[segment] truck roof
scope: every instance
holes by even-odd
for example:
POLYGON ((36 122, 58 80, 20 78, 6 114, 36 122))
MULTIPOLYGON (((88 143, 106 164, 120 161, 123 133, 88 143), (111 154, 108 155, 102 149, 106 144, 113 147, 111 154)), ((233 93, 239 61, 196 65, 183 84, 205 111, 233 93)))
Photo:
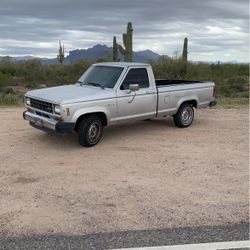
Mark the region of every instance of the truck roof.
POLYGON ((115 66, 125 67, 132 66, 148 66, 150 65, 145 63, 129 62, 103 62, 94 64, 95 65, 115 66))

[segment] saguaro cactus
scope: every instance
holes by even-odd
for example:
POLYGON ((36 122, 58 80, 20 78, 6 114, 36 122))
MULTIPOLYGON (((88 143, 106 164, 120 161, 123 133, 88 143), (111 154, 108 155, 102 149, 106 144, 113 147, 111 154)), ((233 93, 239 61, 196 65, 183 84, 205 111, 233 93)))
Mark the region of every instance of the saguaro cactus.
POLYGON ((188 56, 188 38, 186 38, 184 39, 183 52, 182 57, 184 62, 187 62, 188 56))
POLYGON ((62 47, 61 42, 59 39, 59 55, 58 53, 57 58, 60 64, 62 65, 65 58, 64 51, 64 44, 62 47))
POLYGON ((119 47, 118 49, 119 45, 118 46, 116 38, 114 35, 113 40, 113 61, 115 62, 119 60, 118 57, 118 51, 119 47))
POLYGON ((187 67, 188 55, 188 38, 185 38, 184 41, 183 49, 182 60, 182 65, 183 63, 182 68, 182 75, 186 75, 187 71, 187 67))
POLYGON ((128 62, 132 62, 133 60, 133 40, 133 31, 132 24, 130 21, 127 25, 127 33, 124 33, 123 36, 123 40, 124 48, 120 45, 118 46, 120 53, 124 55, 124 61, 128 62))

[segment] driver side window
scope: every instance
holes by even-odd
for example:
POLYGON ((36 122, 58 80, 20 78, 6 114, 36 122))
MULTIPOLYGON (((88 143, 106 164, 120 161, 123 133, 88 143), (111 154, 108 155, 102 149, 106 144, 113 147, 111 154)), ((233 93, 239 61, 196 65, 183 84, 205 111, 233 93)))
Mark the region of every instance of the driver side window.
POLYGON ((125 78, 120 88, 121 90, 125 90, 129 89, 129 84, 139 84, 140 89, 143 88, 148 88, 149 86, 149 81, 147 71, 145 68, 137 68, 133 69, 130 69, 125 78))

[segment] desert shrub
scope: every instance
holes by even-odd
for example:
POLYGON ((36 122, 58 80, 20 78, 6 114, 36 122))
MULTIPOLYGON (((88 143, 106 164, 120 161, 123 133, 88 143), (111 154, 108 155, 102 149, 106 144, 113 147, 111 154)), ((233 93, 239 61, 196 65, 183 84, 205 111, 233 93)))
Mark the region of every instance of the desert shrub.
POLYGON ((156 61, 149 61, 149 62, 151 65, 154 72, 154 74, 157 79, 161 79, 165 78, 170 79, 181 79, 182 76, 180 70, 182 66, 182 64, 181 60, 177 59, 174 59, 167 56, 162 56, 156 61))
POLYGON ((5 74, 0 71, 0 90, 3 88, 8 81, 9 76, 5 74))
MULTIPOLYGON (((198 63, 188 62, 186 75, 181 74, 182 62, 178 57, 172 58, 165 56, 161 56, 158 60, 149 62, 152 66, 156 78, 181 79, 207 81, 207 80, 216 82, 218 96, 227 97, 241 96, 245 97, 249 96, 248 92, 249 88, 249 64, 217 63, 212 64, 199 62, 198 63)), ((0 92, 5 86, 18 85, 23 85, 29 88, 37 88, 39 85, 44 84, 50 86, 75 83, 80 77, 94 61, 84 60, 79 61, 71 65, 51 65, 43 64, 37 60, 33 60, 22 62, 11 62, 7 57, 6 60, 0 62, 0 92)), ((8 99, 9 98, 15 100, 16 97, 3 97, 8 99)), ((99 60, 102 61, 106 61, 106 58, 99 60)))
POLYGON ((23 102, 23 96, 19 94, 8 94, 0 93, 0 105, 21 105, 23 102))
POLYGON ((156 77, 156 78, 181 79, 179 78, 190 80, 209 81, 213 81, 216 83, 218 96, 223 97, 249 97, 248 89, 249 91, 249 65, 247 64, 219 63, 213 64, 198 62, 200 63, 188 62, 187 69, 187 74, 184 76, 180 74, 181 70, 182 63, 180 59, 177 58, 161 57, 156 61, 150 61, 151 64, 156 77))
POLYGON ((232 77, 226 80, 225 85, 226 86, 230 88, 235 89, 235 91, 241 92, 244 91, 248 90, 248 79, 245 77, 239 76, 236 76, 232 77))

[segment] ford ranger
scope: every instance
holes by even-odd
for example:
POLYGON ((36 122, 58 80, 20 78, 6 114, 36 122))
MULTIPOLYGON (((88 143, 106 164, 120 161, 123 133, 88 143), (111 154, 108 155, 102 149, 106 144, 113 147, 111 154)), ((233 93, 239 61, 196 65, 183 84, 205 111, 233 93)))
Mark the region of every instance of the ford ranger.
POLYGON ((173 116, 174 123, 177 127, 184 128, 190 126, 194 118, 194 108, 203 108, 216 105, 215 94, 215 84, 212 82, 204 82, 185 80, 155 80, 151 65, 141 63, 109 62, 93 64, 79 79, 75 84, 40 89, 28 91, 25 95, 25 104, 26 110, 23 114, 23 118, 29 121, 30 125, 46 132, 68 133, 74 131, 78 132, 80 145, 89 147, 97 144, 100 140, 102 136, 104 127, 131 121, 152 119, 158 117, 173 116))

